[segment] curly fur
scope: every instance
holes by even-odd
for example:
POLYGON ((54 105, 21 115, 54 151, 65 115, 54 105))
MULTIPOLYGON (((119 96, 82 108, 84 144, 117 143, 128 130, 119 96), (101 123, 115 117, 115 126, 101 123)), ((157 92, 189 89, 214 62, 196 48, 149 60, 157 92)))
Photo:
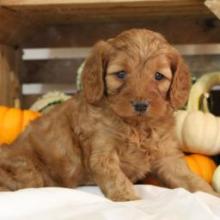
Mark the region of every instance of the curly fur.
POLYGON ((81 185, 97 184, 108 198, 117 201, 135 200, 139 198, 132 184, 153 172, 168 188, 183 187, 191 191, 199 190, 215 194, 211 187, 204 181, 190 171, 183 159, 183 153, 179 150, 175 135, 175 128, 174 111, 185 104, 190 89, 190 77, 188 69, 180 55, 160 34, 144 29, 132 29, 106 41, 101 41, 96 44, 86 61, 83 73, 83 91, 35 121, 21 134, 15 142, 8 146, 0 147, 0 184, 1 190, 15 190, 28 187, 59 186, 68 187, 75 187, 81 185), (137 101, 146 101, 149 105, 145 113, 135 112, 133 103, 137 101), (115 73, 122 70, 127 72, 125 79, 119 79, 115 73), (155 79, 156 72, 161 72, 166 77, 159 81, 155 79))

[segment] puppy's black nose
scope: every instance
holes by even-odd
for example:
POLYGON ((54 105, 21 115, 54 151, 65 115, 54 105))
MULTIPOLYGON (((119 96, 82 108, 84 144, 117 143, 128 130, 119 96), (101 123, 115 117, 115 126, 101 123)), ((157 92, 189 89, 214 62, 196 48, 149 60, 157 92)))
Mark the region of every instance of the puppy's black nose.
POLYGON ((146 111, 148 106, 148 103, 143 101, 137 101, 133 103, 134 109, 137 113, 138 112, 142 113, 146 111))

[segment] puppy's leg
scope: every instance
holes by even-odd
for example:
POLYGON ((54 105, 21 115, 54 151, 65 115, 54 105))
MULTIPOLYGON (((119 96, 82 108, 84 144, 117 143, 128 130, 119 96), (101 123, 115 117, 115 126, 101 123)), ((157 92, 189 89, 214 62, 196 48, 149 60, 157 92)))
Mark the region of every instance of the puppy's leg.
POLYGON ((44 183, 42 176, 31 161, 28 158, 21 155, 17 155, 12 152, 15 149, 10 149, 10 147, 7 148, 9 149, 3 148, 1 149, 0 154, 0 191, 10 190, 14 191, 22 188, 33 187, 41 187, 45 184, 44 183))
POLYGON ((197 175, 192 172, 182 157, 169 157, 161 159, 155 163, 154 170, 160 179, 160 180, 164 182, 167 187, 173 188, 182 187, 192 192, 199 191, 201 191, 209 193, 218 196, 217 194, 207 182, 197 175))
POLYGON ((96 183, 101 189, 106 196, 107 197, 115 201, 124 201, 135 200, 139 199, 135 192, 133 184, 130 181, 125 175, 120 168, 119 161, 119 159, 115 151, 106 151, 106 147, 105 150, 99 151, 95 151, 91 154, 90 159, 90 170, 94 179, 96 183))

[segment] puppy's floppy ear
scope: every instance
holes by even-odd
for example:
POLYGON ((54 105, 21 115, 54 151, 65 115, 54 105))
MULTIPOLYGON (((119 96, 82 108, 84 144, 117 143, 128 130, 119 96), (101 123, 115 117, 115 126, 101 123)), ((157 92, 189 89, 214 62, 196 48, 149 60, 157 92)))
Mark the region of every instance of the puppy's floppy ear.
POLYGON ((104 94, 104 82, 105 72, 107 61, 107 53, 110 47, 108 43, 104 41, 99 41, 101 42, 96 43, 85 63, 82 74, 82 79, 83 93, 86 99, 89 103, 94 104, 101 100, 104 94))
POLYGON ((178 109, 184 106, 188 98, 189 93, 191 84, 191 78, 188 67, 187 66, 184 62, 182 58, 179 54, 176 54, 174 59, 172 59, 173 64, 172 65, 173 77, 169 93, 169 97, 171 105, 174 109, 178 109))

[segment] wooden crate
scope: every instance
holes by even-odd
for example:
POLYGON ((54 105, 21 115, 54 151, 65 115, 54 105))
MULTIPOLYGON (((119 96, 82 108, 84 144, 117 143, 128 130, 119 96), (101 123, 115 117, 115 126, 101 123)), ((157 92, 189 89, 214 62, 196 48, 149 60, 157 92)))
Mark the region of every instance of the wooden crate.
POLYGON ((219 57, 220 51, 219 47, 220 39, 220 21, 208 8, 214 8, 215 14, 218 14, 217 6, 213 7, 215 1, 209 0, 206 1, 200 0, 108 0, 8 0, 0 0, 0 104, 12 106, 18 98, 22 98, 22 106, 27 107, 43 92, 54 88, 74 92, 74 86, 77 69, 87 54, 90 48, 96 41, 114 36, 124 30, 131 28, 146 28, 154 30, 164 34, 169 41, 177 46, 186 58, 190 66, 192 71, 199 75, 206 71, 217 70, 220 66, 219 57), (38 93, 24 93, 24 89, 32 85, 40 85, 44 89, 38 93), (41 51, 41 57, 34 58, 30 56, 30 51, 34 53, 41 51), (50 55, 45 56, 43 55, 49 51, 50 55), (22 52, 26 53, 22 58, 22 52))

